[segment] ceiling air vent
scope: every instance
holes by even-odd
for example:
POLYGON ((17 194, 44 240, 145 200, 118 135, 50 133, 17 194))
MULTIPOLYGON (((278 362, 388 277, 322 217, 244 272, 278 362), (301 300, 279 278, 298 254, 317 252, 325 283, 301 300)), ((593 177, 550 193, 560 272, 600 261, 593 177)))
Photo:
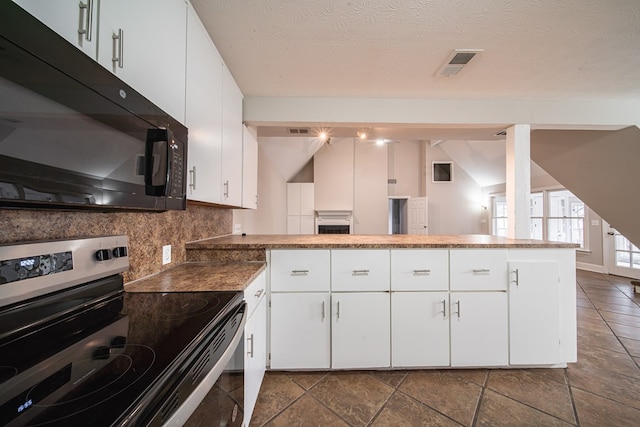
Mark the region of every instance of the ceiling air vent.
POLYGON ((310 130, 309 128, 288 128, 288 133, 292 135, 308 135, 310 130))
POLYGON ((455 49, 450 55, 435 75, 438 76, 449 77, 459 75, 463 69, 478 53, 483 52, 483 49, 455 49))

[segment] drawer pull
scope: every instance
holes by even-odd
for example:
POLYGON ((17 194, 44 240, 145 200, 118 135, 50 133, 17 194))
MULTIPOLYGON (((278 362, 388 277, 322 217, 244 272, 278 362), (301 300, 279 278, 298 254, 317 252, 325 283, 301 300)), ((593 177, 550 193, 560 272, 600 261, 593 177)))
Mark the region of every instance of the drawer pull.
POLYGON ((490 269, 473 269, 472 271, 474 275, 477 274, 488 274, 490 273, 490 269))
POLYGON ((353 270, 352 273, 353 276, 360 275, 368 275, 370 271, 371 270, 365 269, 361 270, 353 270))
POLYGON ((419 270, 413 270, 413 275, 426 275, 430 274, 431 270, 429 269, 421 269, 419 270))
POLYGON ((292 270, 291 274, 293 275, 304 276, 308 275, 309 271, 310 270, 292 270))
POLYGON ((260 289, 255 293, 254 297, 259 298, 262 294, 264 291, 264 289, 260 289))

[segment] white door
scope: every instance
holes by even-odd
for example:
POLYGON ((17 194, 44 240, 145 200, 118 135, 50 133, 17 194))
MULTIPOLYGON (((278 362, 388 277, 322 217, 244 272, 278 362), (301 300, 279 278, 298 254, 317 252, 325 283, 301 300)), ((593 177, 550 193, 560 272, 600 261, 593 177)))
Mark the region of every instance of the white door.
POLYGON ((613 274, 640 280, 640 249, 631 243, 628 239, 607 223, 603 221, 603 228, 606 232, 604 240, 604 250, 608 261, 607 265, 609 274, 613 274))
POLYGON ((428 208, 427 197, 420 197, 416 198, 410 198, 408 201, 408 210, 409 234, 428 234, 428 208))
POLYGON ((551 364, 560 362, 560 305, 559 300, 560 294, 557 262, 551 261, 520 261, 509 263, 510 282, 509 287, 509 304, 510 364, 528 365, 537 364, 551 364))
POLYGON ((330 365, 330 298, 328 293, 271 293, 271 369, 328 369, 330 365))
POLYGON ((392 292, 391 297, 392 335, 392 367, 401 367, 448 366, 450 362, 449 355, 449 296, 448 292, 392 292))
POLYGON ((390 368, 390 294, 386 292, 356 292, 352 293, 332 293, 332 368, 337 369, 366 368, 390 368))
POLYGON ((95 60, 96 56, 98 17, 98 2, 94 0, 63 0, 53 1, 31 0, 13 0, 17 4, 86 54, 95 60))
POLYGON ((456 292, 450 294, 451 358, 451 366, 506 366, 508 362, 508 319, 507 292, 456 292))

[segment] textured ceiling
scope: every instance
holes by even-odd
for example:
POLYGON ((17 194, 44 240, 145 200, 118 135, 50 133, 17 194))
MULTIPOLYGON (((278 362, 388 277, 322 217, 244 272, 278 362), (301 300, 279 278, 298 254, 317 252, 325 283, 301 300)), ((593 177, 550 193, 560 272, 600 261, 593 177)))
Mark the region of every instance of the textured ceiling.
POLYGON ((640 99, 640 0, 295 0, 191 0, 244 94, 255 96, 326 96, 353 97, 503 99, 640 99), (456 48, 484 49, 459 77, 433 77, 448 55, 456 48))

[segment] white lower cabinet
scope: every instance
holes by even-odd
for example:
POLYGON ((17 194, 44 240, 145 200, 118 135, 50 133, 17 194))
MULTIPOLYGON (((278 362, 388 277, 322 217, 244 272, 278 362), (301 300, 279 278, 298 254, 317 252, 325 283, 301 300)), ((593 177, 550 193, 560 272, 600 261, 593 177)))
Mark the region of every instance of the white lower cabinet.
POLYGON ((510 320, 510 365, 552 364, 560 362, 560 312, 558 272, 558 263, 551 261, 519 261, 509 263, 509 270, 511 278, 509 290, 510 320))
POLYGON ((450 361, 449 352, 449 292, 391 292, 391 323, 392 353, 391 362, 393 367, 400 367, 449 366, 450 361))
POLYGON ((331 339, 330 320, 330 295, 327 291, 323 293, 271 293, 271 369, 328 369, 330 365, 330 343, 331 339))
POLYGON ((332 293, 332 368, 338 369, 345 368, 379 368, 390 367, 390 294, 386 292, 356 292, 352 293, 332 293))
POLYGON ((245 290, 246 309, 249 316, 245 325, 244 334, 244 347, 245 351, 244 358, 244 423, 248 426, 256 402, 266 368, 267 354, 267 301, 265 289, 266 285, 266 273, 262 272, 245 290))
POLYGON ((452 367, 495 366, 506 366, 508 362, 508 304, 506 292, 450 292, 451 363, 452 367))

